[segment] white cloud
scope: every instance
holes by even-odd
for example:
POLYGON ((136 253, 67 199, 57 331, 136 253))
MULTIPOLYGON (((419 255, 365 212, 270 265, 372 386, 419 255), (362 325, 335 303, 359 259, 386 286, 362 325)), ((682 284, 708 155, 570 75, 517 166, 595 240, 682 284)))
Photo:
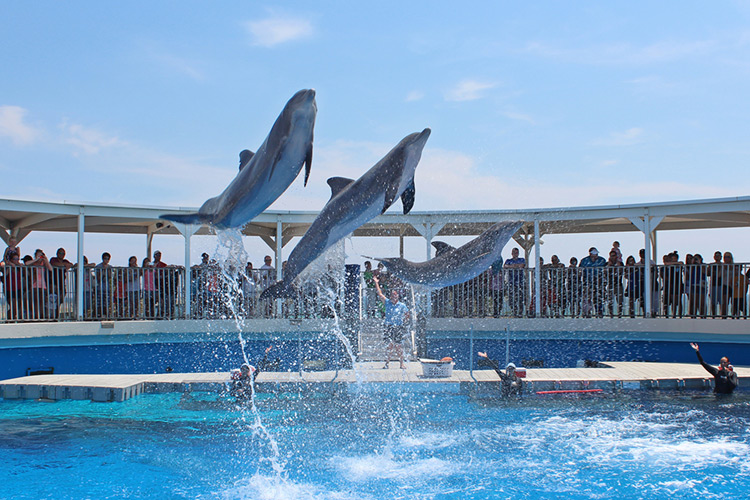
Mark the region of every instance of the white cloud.
POLYGON ((194 80, 199 82, 205 80, 206 78, 203 72, 197 68, 197 64, 191 60, 170 54, 164 53, 153 53, 152 56, 154 60, 162 66, 169 68, 194 80))
POLYGON ((454 87, 448 90, 445 94, 445 99, 448 101, 454 101, 458 102, 475 100, 483 98, 486 91, 497 86, 497 84, 489 82, 485 82, 474 80, 463 80, 454 87))
POLYGON ((502 115, 512 120, 521 121, 534 125, 536 124, 535 120, 529 115, 521 113, 513 112, 503 112, 502 115))
POLYGON ((527 44, 523 51, 531 55, 583 64, 624 64, 635 65, 661 63, 702 56, 713 53, 720 48, 718 43, 710 40, 704 41, 684 41, 666 40, 643 46, 638 46, 628 43, 622 43, 595 45, 591 45, 581 48, 573 48, 565 47, 558 43, 534 42, 527 44))
MULTIPOLYGON (((570 179, 568 183, 557 177, 546 181, 542 179, 529 182, 510 167, 498 166, 489 171, 480 171, 478 159, 461 152, 431 148, 428 143, 415 175, 416 195, 415 211, 444 210, 498 210, 600 205, 737 196, 737 187, 710 187, 699 183, 620 181, 613 183, 602 181, 600 176, 583 182, 578 178, 570 179)), ((269 210, 320 210, 330 197, 330 190, 325 181, 333 175, 357 179, 389 151, 394 144, 340 141, 317 149, 308 186, 304 188, 301 179, 297 179, 283 195, 271 206, 269 210)), ((615 160, 607 160, 600 165, 605 168, 619 163, 615 160)), ((401 208, 398 202, 389 211, 398 212, 401 208)))
POLYGON ((606 138, 595 140, 592 144, 602 146, 629 146, 643 142, 644 138, 644 131, 642 128, 634 127, 622 132, 613 132, 606 138))
POLYGON ((98 154, 102 150, 125 145, 125 143, 116 137, 110 136, 103 132, 77 124, 69 124, 64 122, 60 127, 63 132, 63 138, 64 142, 73 146, 75 150, 75 154, 82 153, 90 155, 98 154))
POLYGON ((271 17, 263 20, 255 21, 250 21, 245 24, 246 29, 253 38, 253 44, 258 46, 271 47, 287 42, 304 38, 311 36, 314 30, 311 21, 298 18, 271 17))
POLYGON ((31 144, 40 137, 41 131, 25 123, 24 120, 27 110, 18 106, 5 105, 0 107, 0 136, 9 138, 15 145, 27 145, 31 144))
POLYGON ((406 96, 405 101, 407 102, 411 102, 420 100, 424 98, 424 93, 420 91, 412 91, 406 96))

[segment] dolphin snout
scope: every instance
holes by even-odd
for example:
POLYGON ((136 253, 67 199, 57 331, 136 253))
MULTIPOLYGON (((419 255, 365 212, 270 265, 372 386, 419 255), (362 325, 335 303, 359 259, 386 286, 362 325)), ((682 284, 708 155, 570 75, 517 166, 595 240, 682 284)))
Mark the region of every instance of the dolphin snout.
POLYGON ((316 91, 313 89, 304 89, 299 91, 293 96, 292 101, 296 103, 303 104, 309 104, 315 101, 316 91))
POLYGON ((413 134, 410 141, 410 146, 420 151, 423 149, 431 133, 431 128, 425 128, 422 132, 413 134))

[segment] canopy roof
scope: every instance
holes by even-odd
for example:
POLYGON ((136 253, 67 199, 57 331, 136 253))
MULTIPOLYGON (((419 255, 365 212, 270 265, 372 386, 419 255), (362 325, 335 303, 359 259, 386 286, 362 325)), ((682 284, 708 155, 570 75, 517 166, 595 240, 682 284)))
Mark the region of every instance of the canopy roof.
MULTIPOLYGON (((525 222, 514 238, 518 239, 533 234, 534 222, 538 221, 540 234, 558 234, 643 231, 645 217, 650 217, 651 230, 671 230, 750 227, 750 197, 727 198, 626 205, 509 210, 413 212, 405 216, 394 211, 380 216, 356 230, 353 236, 423 236, 430 239, 435 236, 476 236, 498 221, 521 220, 525 222)), ((0 237, 6 241, 11 234, 22 240, 30 231, 78 232, 78 215, 84 215, 85 233, 140 234, 180 234, 185 228, 159 218, 164 213, 194 213, 198 208, 111 205, 95 203, 63 202, 58 203, 0 199, 0 237)), ((312 211, 267 211, 245 226, 242 232, 248 236, 258 236, 270 243, 280 226, 283 245, 293 237, 303 235, 318 214, 312 211)), ((194 234, 213 234, 213 229, 203 225, 194 234)))

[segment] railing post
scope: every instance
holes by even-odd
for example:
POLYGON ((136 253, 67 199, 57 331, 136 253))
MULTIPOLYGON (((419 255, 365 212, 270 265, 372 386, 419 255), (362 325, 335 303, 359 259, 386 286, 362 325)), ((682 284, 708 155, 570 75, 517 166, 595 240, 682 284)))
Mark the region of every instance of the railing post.
POLYGON ((191 270, 190 263, 191 241, 191 236, 190 227, 184 235, 185 242, 184 255, 184 276, 183 274, 184 292, 185 296, 184 299, 185 303, 184 318, 189 320, 191 316, 191 293, 192 295, 191 286, 191 270))
POLYGON ((76 316, 78 321, 82 321, 84 318, 84 276, 85 269, 84 262, 84 241, 85 217, 83 207, 80 207, 78 217, 77 240, 77 256, 78 263, 76 275, 76 295, 77 301, 76 308, 77 312, 76 316))
POLYGON ((535 297, 535 317, 541 317, 541 290, 540 247, 540 239, 539 222, 538 218, 535 218, 534 223, 534 236, 535 258, 535 291, 534 289, 535 297))
MULTIPOLYGON (((280 281, 283 277, 282 272, 282 234, 283 230, 282 225, 281 216, 277 217, 276 232, 276 248, 275 252, 276 266, 276 281, 280 281)), ((276 307, 277 317, 282 317, 282 299, 276 299, 276 307)))
POLYGON ((644 232, 645 236, 644 249, 644 276, 645 274, 644 292, 645 302, 644 315, 647 319, 652 316, 652 305, 653 289, 651 273, 651 225, 650 216, 647 211, 644 218, 644 232))

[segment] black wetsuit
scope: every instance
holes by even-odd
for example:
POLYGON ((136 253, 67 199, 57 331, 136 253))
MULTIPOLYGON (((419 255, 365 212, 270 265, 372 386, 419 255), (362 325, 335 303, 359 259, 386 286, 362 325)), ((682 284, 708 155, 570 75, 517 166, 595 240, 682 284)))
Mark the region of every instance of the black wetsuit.
POLYGON ((511 376, 507 375, 505 371, 500 366, 498 361, 487 358, 480 358, 478 361, 478 367, 486 366, 494 369, 500 378, 502 383, 502 395, 505 397, 514 394, 520 395, 523 391, 523 380, 515 375, 511 376))
POLYGON ((733 371, 721 368, 716 368, 706 363, 703 359, 699 351, 696 351, 697 356, 700 363, 714 378, 715 380, 714 392, 718 394, 731 394, 739 384, 737 374, 733 371))
POLYGON ((266 352, 263 359, 258 364, 255 371, 249 373, 247 376, 243 375, 238 379, 233 381, 230 391, 230 394, 240 400, 248 400, 252 398, 254 380, 268 364, 268 358, 267 360, 268 353, 266 352))

